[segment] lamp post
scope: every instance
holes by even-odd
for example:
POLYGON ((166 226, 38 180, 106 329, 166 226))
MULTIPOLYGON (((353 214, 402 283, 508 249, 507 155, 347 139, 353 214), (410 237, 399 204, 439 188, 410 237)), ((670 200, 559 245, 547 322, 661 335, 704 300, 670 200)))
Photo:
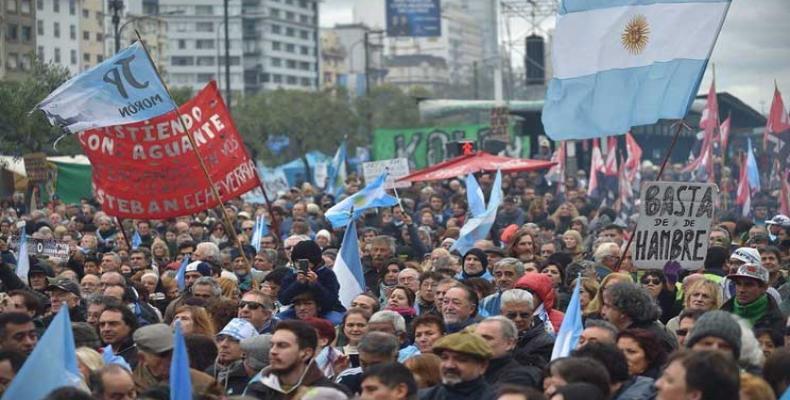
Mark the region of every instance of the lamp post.
POLYGON ((370 95, 370 71, 369 38, 371 34, 378 35, 382 35, 386 32, 382 30, 372 30, 364 32, 364 39, 365 61, 365 79, 366 85, 365 89, 366 91, 366 95, 370 95))

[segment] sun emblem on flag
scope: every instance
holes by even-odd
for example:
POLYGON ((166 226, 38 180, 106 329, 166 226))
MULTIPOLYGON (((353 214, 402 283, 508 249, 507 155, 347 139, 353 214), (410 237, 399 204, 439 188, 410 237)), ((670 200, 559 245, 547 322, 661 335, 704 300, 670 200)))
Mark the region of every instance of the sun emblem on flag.
POLYGON ((360 195, 360 196, 355 197, 352 202, 354 206, 358 208, 366 204, 366 199, 364 195, 360 195))
POLYGON ((650 28, 646 18, 642 15, 634 15, 626 26, 625 29, 621 35, 621 42, 624 48, 630 53, 636 55, 641 53, 647 45, 649 38, 650 28))

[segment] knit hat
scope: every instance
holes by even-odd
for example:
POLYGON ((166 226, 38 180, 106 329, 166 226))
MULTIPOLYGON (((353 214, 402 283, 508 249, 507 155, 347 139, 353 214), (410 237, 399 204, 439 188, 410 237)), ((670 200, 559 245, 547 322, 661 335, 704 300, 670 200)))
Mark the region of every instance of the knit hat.
POLYGON ((294 263, 301 259, 308 259, 314 266, 318 266, 322 264, 322 253, 320 248, 317 243, 311 240, 304 240, 295 245, 291 253, 291 258, 294 263))
MULTIPOLYGON (((484 251, 478 248, 473 248, 468 250, 464 256, 463 261, 469 256, 469 255, 473 255, 477 257, 481 263, 483 268, 483 272, 487 271, 488 261, 488 257, 484 251)), ((466 273, 465 268, 464 271, 466 273)))
POLYGON ((719 338, 731 345, 736 359, 740 356, 741 346, 742 346, 741 337, 741 328, 732 316, 728 312, 717 310, 705 312, 697 321, 685 340, 685 344, 688 348, 692 348, 696 343, 706 337, 714 337, 719 338))
POLYGON ((246 354, 246 362, 251 369, 259 371, 269 365, 269 351, 271 347, 272 334, 264 334, 243 339, 240 343, 241 350, 246 354))

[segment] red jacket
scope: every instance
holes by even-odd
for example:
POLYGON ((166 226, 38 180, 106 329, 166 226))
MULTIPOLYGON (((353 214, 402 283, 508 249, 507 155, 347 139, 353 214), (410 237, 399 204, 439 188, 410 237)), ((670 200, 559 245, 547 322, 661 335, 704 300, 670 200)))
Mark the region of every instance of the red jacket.
POLYGON ((515 288, 529 290, 532 294, 537 296, 542 302, 551 322, 554 332, 558 332, 564 317, 564 313, 554 309, 556 298, 552 280, 548 275, 537 273, 527 273, 517 281, 515 288))

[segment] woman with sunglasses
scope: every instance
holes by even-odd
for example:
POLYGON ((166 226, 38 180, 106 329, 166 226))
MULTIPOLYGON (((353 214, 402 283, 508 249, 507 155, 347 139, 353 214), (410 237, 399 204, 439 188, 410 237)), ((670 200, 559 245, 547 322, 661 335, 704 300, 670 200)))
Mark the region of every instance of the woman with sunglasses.
POLYGON ((683 309, 677 305, 675 301, 675 293, 673 289, 667 281, 662 270, 647 270, 639 279, 640 286, 645 289, 653 300, 661 307, 662 313, 659 319, 662 323, 666 324, 668 320, 674 317, 683 309))
MULTIPOLYGON (((720 286, 716 283, 707 279, 702 278, 689 285, 685 291, 683 305, 683 310, 699 310, 703 312, 713 310, 719 309, 723 303, 722 291, 720 286)), ((679 315, 670 319, 665 326, 672 332, 676 332, 681 328, 680 324, 681 316, 679 315)))

